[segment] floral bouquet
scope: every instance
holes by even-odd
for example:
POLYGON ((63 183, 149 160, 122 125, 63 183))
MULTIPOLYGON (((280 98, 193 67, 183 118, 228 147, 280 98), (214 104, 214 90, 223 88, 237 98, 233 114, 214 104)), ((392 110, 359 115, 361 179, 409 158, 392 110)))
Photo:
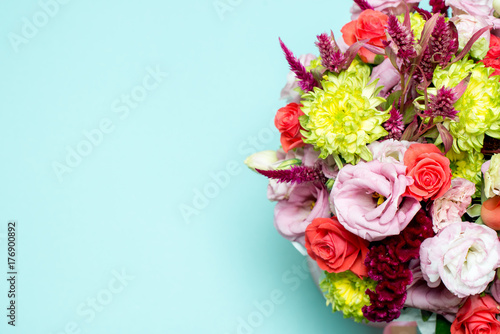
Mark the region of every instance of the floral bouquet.
POLYGON ((267 197, 276 203, 274 219, 278 232, 314 261, 323 273, 319 284, 329 305, 358 322, 389 322, 400 320, 415 321, 423 333, 500 333, 500 242, 497 232, 500 228, 500 39, 500 0, 431 0, 427 10, 420 7, 419 0, 355 0, 351 10, 352 20, 341 28, 342 38, 336 40, 333 33, 318 34, 316 44, 320 56, 306 55, 296 58, 280 38, 280 43, 291 71, 281 95, 290 103, 277 111, 274 122, 281 135, 281 149, 253 154, 245 162, 251 169, 269 178, 267 197))

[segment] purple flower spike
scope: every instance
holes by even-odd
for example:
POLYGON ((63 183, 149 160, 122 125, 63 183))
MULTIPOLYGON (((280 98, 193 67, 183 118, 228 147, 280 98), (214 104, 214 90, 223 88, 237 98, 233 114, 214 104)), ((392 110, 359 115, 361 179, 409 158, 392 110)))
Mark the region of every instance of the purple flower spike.
POLYGON ((316 46, 319 48, 322 65, 328 70, 332 72, 338 72, 343 69, 343 65, 345 61, 345 56, 340 50, 334 39, 329 37, 326 33, 317 36, 318 41, 316 42, 316 46))
POLYGON ((300 62, 286 46, 281 39, 279 39, 281 47, 289 64, 290 68, 295 74, 299 81, 298 83, 301 89, 305 92, 311 91, 315 87, 319 87, 319 85, 312 73, 308 72, 305 68, 300 62))
POLYGON ((354 0, 355 3, 359 6, 362 11, 369 9, 373 10, 374 8, 367 2, 369 1, 363 0, 354 0))
POLYGON ((387 137, 393 139, 400 140, 404 129, 403 115, 402 117, 401 113, 397 110, 398 109, 393 107, 390 111, 390 117, 388 121, 386 121, 383 125, 384 127, 389 133, 387 137))
POLYGON ((264 170, 256 169, 257 172, 269 178, 275 179, 279 182, 289 182, 297 184, 319 180, 327 182, 325 178, 319 169, 306 166, 294 166, 290 169, 280 170, 264 170))
POLYGON ((451 119, 455 119, 458 112, 453 106, 458 100, 462 95, 465 91, 470 78, 470 73, 469 76, 460 82, 456 87, 452 88, 443 87, 438 90, 436 95, 432 95, 429 100, 428 107, 424 112, 424 116, 435 117, 442 116, 442 117, 451 119))
POLYGON ((449 7, 447 6, 446 5, 444 0, 430 0, 429 4, 432 6, 432 12, 435 13, 439 13, 444 15, 447 16, 447 11, 449 7))
POLYGON ((412 30, 400 23, 396 16, 392 15, 389 16, 387 32, 392 40, 396 47, 397 57, 401 59, 406 63, 409 64, 411 58, 413 58, 417 55, 414 46, 415 42, 412 30))

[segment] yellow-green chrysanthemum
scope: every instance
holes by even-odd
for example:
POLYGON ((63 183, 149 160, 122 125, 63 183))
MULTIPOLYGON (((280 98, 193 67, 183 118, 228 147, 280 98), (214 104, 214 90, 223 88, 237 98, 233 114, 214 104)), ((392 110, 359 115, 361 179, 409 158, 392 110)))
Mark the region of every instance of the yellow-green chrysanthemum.
POLYGON ((368 161, 372 160, 372 156, 366 145, 386 135, 387 131, 380 125, 389 119, 389 111, 380 111, 375 108, 386 100, 377 96, 383 86, 377 87, 376 82, 369 84, 370 76, 370 68, 356 60, 349 69, 338 74, 328 73, 321 82, 323 89, 316 88, 312 91, 302 96, 303 109, 304 115, 300 119, 302 127, 306 130, 301 132, 305 138, 304 142, 311 144, 321 151, 320 157, 325 158, 329 155, 339 154, 349 163, 357 163, 360 158, 368 161))
POLYGON ((481 165, 485 162, 483 154, 479 153, 472 153, 460 152, 458 154, 451 150, 445 155, 450 159, 451 162, 450 166, 452 170, 452 178, 456 178, 458 177, 466 179, 476 184, 476 191, 473 197, 477 197, 481 196, 481 188, 482 180, 481 165))
POLYGON ((377 282, 369 278, 362 279, 350 271, 346 271, 341 273, 329 273, 325 272, 326 277, 320 284, 321 289, 324 291, 325 297, 327 300, 327 305, 332 304, 332 312, 342 311, 346 319, 351 317, 357 322, 367 322, 366 318, 363 316, 362 309, 365 305, 370 305, 370 297, 364 293, 367 289, 374 290, 377 284, 377 282))
POLYGON ((453 144, 453 149, 457 154, 461 151, 465 151, 469 152, 474 151, 479 152, 482 147, 485 134, 495 138, 500 138, 500 83, 497 76, 490 77, 494 69, 484 67, 484 63, 479 63, 475 64, 472 60, 463 59, 444 70, 438 67, 434 73, 433 82, 437 89, 444 87, 454 87, 470 73, 472 74, 466 90, 458 101, 454 104, 454 108, 458 111, 458 121, 446 120, 445 125, 450 131, 454 139, 453 144))

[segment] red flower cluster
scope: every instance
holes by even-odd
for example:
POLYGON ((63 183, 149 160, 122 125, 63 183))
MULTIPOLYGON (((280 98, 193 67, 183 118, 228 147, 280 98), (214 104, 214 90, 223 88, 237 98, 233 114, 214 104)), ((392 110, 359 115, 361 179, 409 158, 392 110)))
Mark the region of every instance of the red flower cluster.
POLYGON ((422 242, 427 238, 434 236, 431 218, 421 209, 415 216, 411 223, 398 235, 387 238, 373 245, 370 249, 365 260, 365 264, 368 269, 368 277, 369 277, 379 282, 375 291, 367 290, 366 293, 370 297, 371 305, 363 307, 363 314, 369 321, 376 322, 392 321, 400 316, 400 313, 406 299, 406 286, 412 282, 412 273, 409 267, 409 261, 419 257, 419 249, 422 242))
POLYGON ((500 38, 494 35, 491 35, 490 40, 490 48, 486 56, 482 61, 484 63, 486 67, 490 67, 495 69, 495 70, 492 75, 500 75, 500 38))

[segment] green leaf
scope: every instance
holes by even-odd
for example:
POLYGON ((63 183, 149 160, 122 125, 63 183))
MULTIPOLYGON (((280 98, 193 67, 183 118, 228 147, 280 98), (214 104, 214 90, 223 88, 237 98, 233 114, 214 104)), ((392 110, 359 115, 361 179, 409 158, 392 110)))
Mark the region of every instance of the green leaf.
POLYGON ((443 316, 439 315, 437 315, 436 324, 436 329, 435 333, 438 334, 451 334, 451 323, 446 320, 443 316))
POLYGON ((429 311, 423 310, 421 310, 422 321, 427 322, 432 315, 433 313, 429 311))

